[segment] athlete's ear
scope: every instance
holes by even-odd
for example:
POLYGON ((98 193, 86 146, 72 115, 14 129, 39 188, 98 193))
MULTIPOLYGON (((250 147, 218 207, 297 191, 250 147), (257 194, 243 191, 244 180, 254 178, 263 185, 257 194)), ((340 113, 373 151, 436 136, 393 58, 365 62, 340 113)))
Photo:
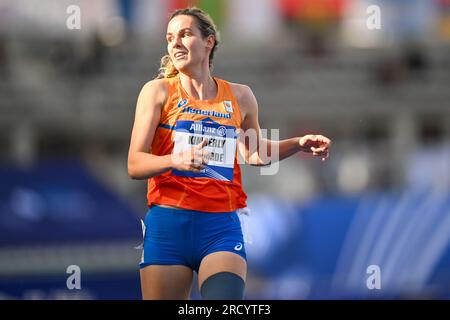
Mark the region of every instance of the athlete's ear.
POLYGON ((214 35, 209 35, 206 40, 207 42, 207 44, 206 44, 208 48, 213 49, 216 41, 214 35))

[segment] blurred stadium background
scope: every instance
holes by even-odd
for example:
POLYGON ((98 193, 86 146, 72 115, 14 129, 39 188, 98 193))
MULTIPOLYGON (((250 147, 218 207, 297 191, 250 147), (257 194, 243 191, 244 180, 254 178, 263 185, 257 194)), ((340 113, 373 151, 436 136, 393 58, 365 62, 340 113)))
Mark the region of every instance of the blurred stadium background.
MULTIPOLYGON (((164 38, 167 16, 173 9, 194 4, 210 12, 221 30, 222 40, 215 62, 214 75, 251 86, 259 102, 261 127, 280 129, 280 138, 313 132, 325 134, 334 140, 329 161, 325 162, 300 154, 281 162, 278 175, 261 176, 258 168, 244 166, 244 182, 252 212, 249 228, 254 242, 247 246, 249 269, 246 299, 307 299, 450 298, 450 1, 446 0, 168 0, 59 0, 0 0, 0 299, 140 299, 138 268, 141 251, 134 248, 142 242, 140 220, 146 212, 146 181, 132 181, 127 175, 126 160, 137 95, 143 84, 154 77, 166 47, 164 38), (67 266, 78 265, 81 269, 81 290, 66 289, 67 266), (78 5, 81 10, 81 30, 69 30, 66 26, 69 5, 78 5), (366 285, 369 265, 379 265, 381 272, 381 289, 369 290, 366 285), (369 30, 366 25, 369 5, 381 7, 381 29, 369 30)), ((199 299, 196 284, 191 298, 199 299)))

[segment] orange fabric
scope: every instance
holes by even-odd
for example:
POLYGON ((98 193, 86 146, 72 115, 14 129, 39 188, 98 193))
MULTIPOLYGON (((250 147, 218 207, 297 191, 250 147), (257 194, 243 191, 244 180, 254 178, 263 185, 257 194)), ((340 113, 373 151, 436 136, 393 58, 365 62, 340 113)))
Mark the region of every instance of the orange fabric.
MULTIPOLYGON (((237 151, 234 161, 233 181, 224 181, 201 177, 187 177, 177 176, 168 171, 158 176, 148 179, 148 190, 147 194, 148 206, 153 204, 168 205, 193 210, 209 212, 227 212, 246 207, 247 196, 242 188, 240 167, 237 161, 237 151)), ((238 104, 227 82, 218 78, 214 78, 218 86, 218 92, 216 98, 209 100, 196 100, 188 96, 180 84, 180 80, 177 76, 165 80, 168 87, 168 96, 167 101, 162 110, 160 120, 160 125, 156 130, 152 145, 152 154, 159 155, 166 155, 172 153, 174 145, 173 141, 175 132, 174 128, 177 120, 184 120, 199 121, 208 118, 223 125, 234 126, 238 131, 242 119, 238 104), (194 108, 199 110, 212 111, 209 115, 186 112, 185 107, 194 108), (225 108, 224 101, 231 101, 232 107, 232 112, 228 112, 225 108), (187 100, 186 106, 178 107, 179 102, 183 99, 187 100)))

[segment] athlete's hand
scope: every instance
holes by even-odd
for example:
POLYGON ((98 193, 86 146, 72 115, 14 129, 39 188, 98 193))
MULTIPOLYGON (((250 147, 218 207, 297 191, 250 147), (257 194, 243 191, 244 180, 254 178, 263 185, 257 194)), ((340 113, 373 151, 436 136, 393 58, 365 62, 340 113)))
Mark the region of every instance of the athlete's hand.
POLYGON ((329 156, 329 148, 332 143, 330 139, 322 135, 313 135, 309 134, 299 138, 299 144, 303 152, 311 153, 315 156, 321 157, 324 162, 329 156))
POLYGON ((192 147, 186 150, 172 155, 173 170, 174 169, 181 171, 191 171, 196 173, 200 173, 204 169, 204 165, 208 163, 208 157, 209 153, 205 150, 203 148, 207 145, 208 141, 205 137, 199 144, 192 147))

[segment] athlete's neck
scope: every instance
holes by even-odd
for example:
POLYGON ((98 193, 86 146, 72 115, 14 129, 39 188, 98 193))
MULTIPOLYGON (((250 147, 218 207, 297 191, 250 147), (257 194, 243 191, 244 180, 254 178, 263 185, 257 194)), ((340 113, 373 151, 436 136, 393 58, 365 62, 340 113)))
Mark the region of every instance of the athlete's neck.
POLYGON ((180 73, 180 81, 183 88, 189 96, 195 99, 200 100, 208 100, 212 99, 216 97, 218 88, 217 85, 212 77, 209 72, 198 75, 187 75, 183 73, 180 73))

